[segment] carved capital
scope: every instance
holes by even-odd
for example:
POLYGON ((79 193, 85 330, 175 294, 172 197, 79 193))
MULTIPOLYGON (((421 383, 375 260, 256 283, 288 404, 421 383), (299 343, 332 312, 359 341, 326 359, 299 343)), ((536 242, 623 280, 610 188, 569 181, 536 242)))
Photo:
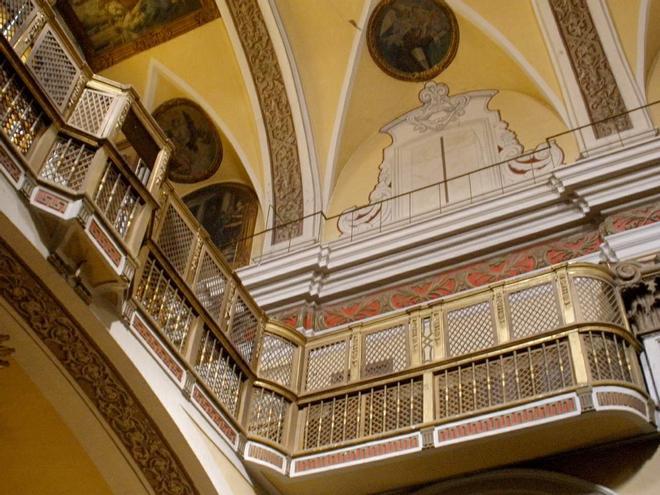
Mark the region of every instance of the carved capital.
POLYGON ((660 254, 657 254, 653 259, 647 262, 624 262, 616 264, 612 267, 623 299, 629 323, 636 335, 660 331, 660 254))

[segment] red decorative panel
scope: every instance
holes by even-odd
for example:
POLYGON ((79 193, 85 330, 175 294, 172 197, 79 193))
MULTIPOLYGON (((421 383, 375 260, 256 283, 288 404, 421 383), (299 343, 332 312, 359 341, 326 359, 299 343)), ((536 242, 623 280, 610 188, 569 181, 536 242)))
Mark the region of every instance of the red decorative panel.
POLYGON ((149 347, 158 357, 162 362, 180 382, 183 378, 184 370, 163 346, 152 332, 151 332, 138 316, 134 316, 132 326, 138 333, 149 347))
POLYGON ((89 225, 88 230, 90 234, 96 241, 113 263, 118 267, 121 263, 122 255, 104 231, 98 224, 95 219, 92 219, 89 225))
POLYGON ((192 396, 193 401, 196 402, 232 445, 235 449, 237 442, 237 432, 229 423, 199 388, 196 385, 193 389, 192 396))
POLYGON ((639 412, 642 416, 647 417, 647 408, 645 402, 629 394, 611 391, 603 392, 599 391, 597 394, 598 403, 603 406, 618 406, 631 408, 639 412))
POLYGON ((47 207, 48 208, 63 214, 66 210, 69 203, 69 201, 45 190, 39 189, 36 194, 34 200, 35 202, 47 207))
POLYGON ((430 301, 465 290, 485 285, 595 252, 599 249, 601 238, 598 230, 536 245, 504 255, 495 257, 483 262, 433 275, 420 280, 373 293, 340 303, 324 306, 316 315, 316 329, 325 329, 375 316, 379 314, 430 301))
POLYGON ((399 452, 415 449, 420 447, 420 437, 416 435, 407 437, 393 439, 389 441, 379 442, 342 450, 300 459, 294 461, 293 473, 302 473, 313 470, 338 467, 345 464, 363 461, 384 456, 390 456, 399 452))
POLYGON ((8 154, 5 153, 4 149, 0 148, 0 163, 12 179, 17 183, 21 176, 21 170, 13 161, 8 154))
POLYGON ((614 214, 606 218, 602 225, 603 234, 608 235, 629 230, 654 223, 660 221, 660 201, 614 214))
POLYGON ((436 430, 437 440, 440 443, 456 440, 465 437, 469 437, 486 433, 498 430, 503 430, 529 423, 577 411, 575 398, 567 398, 511 412, 506 412, 502 414, 472 421, 436 430))
POLYGON ((322 330, 372 317, 391 311, 430 301, 466 290, 499 281, 535 270, 581 257, 598 251, 603 236, 629 230, 660 221, 660 201, 615 214, 606 218, 599 228, 583 233, 538 244, 457 269, 445 271, 411 282, 383 289, 337 303, 324 305, 316 310, 303 306, 274 315, 273 317, 289 325, 296 327, 301 325, 308 329, 322 330))
POLYGON ((285 458, 281 455, 269 449, 264 448, 254 443, 250 443, 248 450, 248 456, 255 459, 259 460, 271 465, 280 470, 283 470, 285 466, 285 458))

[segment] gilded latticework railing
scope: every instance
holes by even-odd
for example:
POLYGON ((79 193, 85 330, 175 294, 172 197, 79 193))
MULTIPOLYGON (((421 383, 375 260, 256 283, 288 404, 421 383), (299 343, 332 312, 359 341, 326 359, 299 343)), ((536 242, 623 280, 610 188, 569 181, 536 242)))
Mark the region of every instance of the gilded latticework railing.
MULTIPOLYGON (((76 246, 85 243, 84 256, 100 250, 123 284, 114 297, 123 302, 126 320, 133 329, 138 314, 143 342, 162 345, 158 359, 168 359, 168 368, 185 392, 206 396, 227 416, 227 428, 293 457, 434 427, 452 421, 598 385, 624 386, 644 393, 637 357, 639 346, 627 327, 622 304, 608 269, 588 264, 562 264, 526 277, 507 280, 368 321, 307 337, 273 321, 257 306, 225 259, 164 177, 170 150, 161 132, 130 90, 95 78, 68 45, 65 34, 46 21, 39 25, 33 2, 3 0, 0 17, 4 38, 0 38, 5 59, 0 63, 0 152, 0 164, 10 175, 23 174, 30 186, 21 190, 30 202, 41 192, 40 209, 49 208, 65 226, 73 224, 78 230, 71 238, 76 246), (159 151, 157 161, 149 164, 140 156, 136 166, 120 153, 114 141, 129 111, 135 113, 159 151), (123 270, 131 261, 134 270, 123 270)), ((84 271, 87 258, 72 260, 75 276, 84 271)))

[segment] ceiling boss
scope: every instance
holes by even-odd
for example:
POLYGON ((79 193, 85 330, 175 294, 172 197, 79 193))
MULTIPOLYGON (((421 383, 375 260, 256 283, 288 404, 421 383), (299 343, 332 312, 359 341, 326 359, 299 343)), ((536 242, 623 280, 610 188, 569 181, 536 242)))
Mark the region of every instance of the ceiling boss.
POLYGON ((448 6, 441 0, 383 0, 377 6, 370 17, 367 33, 367 44, 372 57, 378 66, 389 75, 401 80, 410 81, 426 81, 434 78, 451 63, 457 51, 459 32, 456 18, 448 6))

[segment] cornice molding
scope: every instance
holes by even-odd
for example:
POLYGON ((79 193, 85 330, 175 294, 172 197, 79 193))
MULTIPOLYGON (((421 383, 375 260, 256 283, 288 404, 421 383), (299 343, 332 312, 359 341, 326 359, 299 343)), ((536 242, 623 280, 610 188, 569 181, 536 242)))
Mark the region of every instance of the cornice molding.
MULTIPOLYGON (((660 178, 660 140, 653 139, 598 157, 589 158, 553 171, 544 182, 456 210, 423 218, 411 224, 395 225, 386 232, 363 233, 352 240, 341 240, 322 243, 285 255, 264 259, 257 265, 242 268, 238 272, 244 284, 259 304, 270 310, 281 309, 305 302, 313 304, 326 304, 396 280, 411 279, 436 268, 454 266, 466 260, 523 245, 531 239, 539 239, 580 227, 594 227, 611 213, 652 201, 657 197, 660 178)), ((612 261, 612 256, 603 250, 609 247, 608 240, 615 247, 627 242, 612 232, 603 232, 602 253, 594 253, 600 258, 612 261)), ((616 231, 632 230, 628 227, 616 231)), ((633 246, 636 253, 640 246, 633 246)))
POLYGON ((166 440, 156 424, 107 358, 61 304, 7 244, 0 240, 0 294, 60 364, 95 409, 98 417, 103 419, 119 440, 155 493, 166 495, 191 495, 199 493, 178 457, 166 440))

